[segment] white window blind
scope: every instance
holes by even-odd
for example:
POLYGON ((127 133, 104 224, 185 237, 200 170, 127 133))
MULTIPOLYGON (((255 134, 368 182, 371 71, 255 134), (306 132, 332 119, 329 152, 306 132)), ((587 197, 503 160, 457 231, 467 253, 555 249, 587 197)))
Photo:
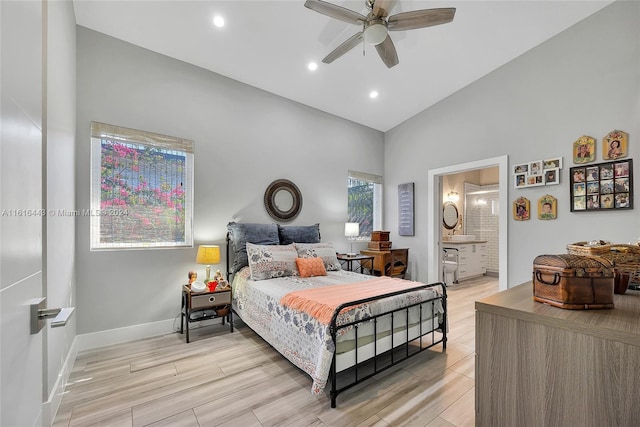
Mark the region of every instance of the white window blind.
POLYGON ((380 176, 361 172, 349 171, 347 180, 348 194, 348 218, 347 222, 354 222, 359 223, 360 239, 370 239, 372 230, 382 230, 382 177, 380 176))
POLYGON ((110 249, 130 249, 192 246, 194 142, 189 140, 96 122, 91 122, 91 208, 89 213, 91 217, 91 250, 110 249))

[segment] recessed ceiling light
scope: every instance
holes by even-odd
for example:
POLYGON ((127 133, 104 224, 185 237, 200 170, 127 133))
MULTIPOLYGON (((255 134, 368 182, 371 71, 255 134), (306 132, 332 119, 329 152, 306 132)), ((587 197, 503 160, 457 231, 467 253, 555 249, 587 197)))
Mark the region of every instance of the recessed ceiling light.
POLYGON ((220 28, 224 26, 225 24, 224 18, 220 16, 215 16, 213 19, 213 23, 216 27, 220 28))
POLYGON ((310 71, 314 71, 317 70, 318 66, 318 64, 317 63, 312 61, 308 63, 308 66, 307 66, 310 71))
POLYGON ((374 90, 369 93, 369 97, 372 99, 377 98, 379 94, 378 93, 378 92, 374 90))

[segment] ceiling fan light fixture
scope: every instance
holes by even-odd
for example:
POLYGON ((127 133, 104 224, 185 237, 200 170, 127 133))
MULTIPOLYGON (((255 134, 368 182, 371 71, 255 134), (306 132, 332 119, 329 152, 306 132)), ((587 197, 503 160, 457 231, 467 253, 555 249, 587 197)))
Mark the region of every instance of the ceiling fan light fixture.
POLYGON ((388 31, 386 26, 383 20, 371 20, 368 24, 364 30, 364 38, 366 42, 371 45, 377 45, 381 43, 386 39, 388 31))

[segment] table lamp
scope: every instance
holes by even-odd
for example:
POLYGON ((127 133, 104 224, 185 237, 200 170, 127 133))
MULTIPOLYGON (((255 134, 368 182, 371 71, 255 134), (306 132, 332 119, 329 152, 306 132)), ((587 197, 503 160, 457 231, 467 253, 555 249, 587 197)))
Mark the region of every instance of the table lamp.
POLYGON ((353 252, 353 239, 359 236, 359 223, 345 223, 345 234, 344 232, 345 237, 348 237, 351 243, 351 252, 347 253, 347 256, 356 256, 357 254, 353 252))
POLYGON ((218 264, 220 261, 220 250, 219 246, 215 245, 200 245, 197 252, 196 263, 206 265, 206 275, 205 284, 210 278, 211 264, 218 264))

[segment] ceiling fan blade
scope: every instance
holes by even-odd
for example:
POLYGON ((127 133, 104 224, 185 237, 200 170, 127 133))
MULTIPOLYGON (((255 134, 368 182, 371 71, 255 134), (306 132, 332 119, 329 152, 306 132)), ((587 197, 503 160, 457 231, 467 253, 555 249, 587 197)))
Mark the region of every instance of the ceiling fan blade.
POLYGON ((372 11, 375 16, 380 17, 385 17, 389 16, 391 10, 395 4, 397 0, 375 0, 372 11))
POLYGON ((406 30, 423 28, 448 23, 452 21, 454 17, 456 9, 454 8, 438 8, 436 9, 429 9, 419 10, 401 13, 389 17, 388 22, 388 30, 393 31, 406 30))
POLYGON ((363 39, 363 31, 355 34, 340 45, 325 57, 321 62, 329 64, 334 61, 352 49, 360 43, 363 39))
POLYGON ((319 13, 320 13, 338 20, 352 24, 362 25, 366 21, 366 17, 358 13, 340 6, 319 0, 306 0, 304 6, 319 13))
POLYGON ((389 35, 388 34, 383 42, 375 46, 378 53, 385 64, 389 68, 391 68, 399 63, 399 62, 395 46, 389 35))

